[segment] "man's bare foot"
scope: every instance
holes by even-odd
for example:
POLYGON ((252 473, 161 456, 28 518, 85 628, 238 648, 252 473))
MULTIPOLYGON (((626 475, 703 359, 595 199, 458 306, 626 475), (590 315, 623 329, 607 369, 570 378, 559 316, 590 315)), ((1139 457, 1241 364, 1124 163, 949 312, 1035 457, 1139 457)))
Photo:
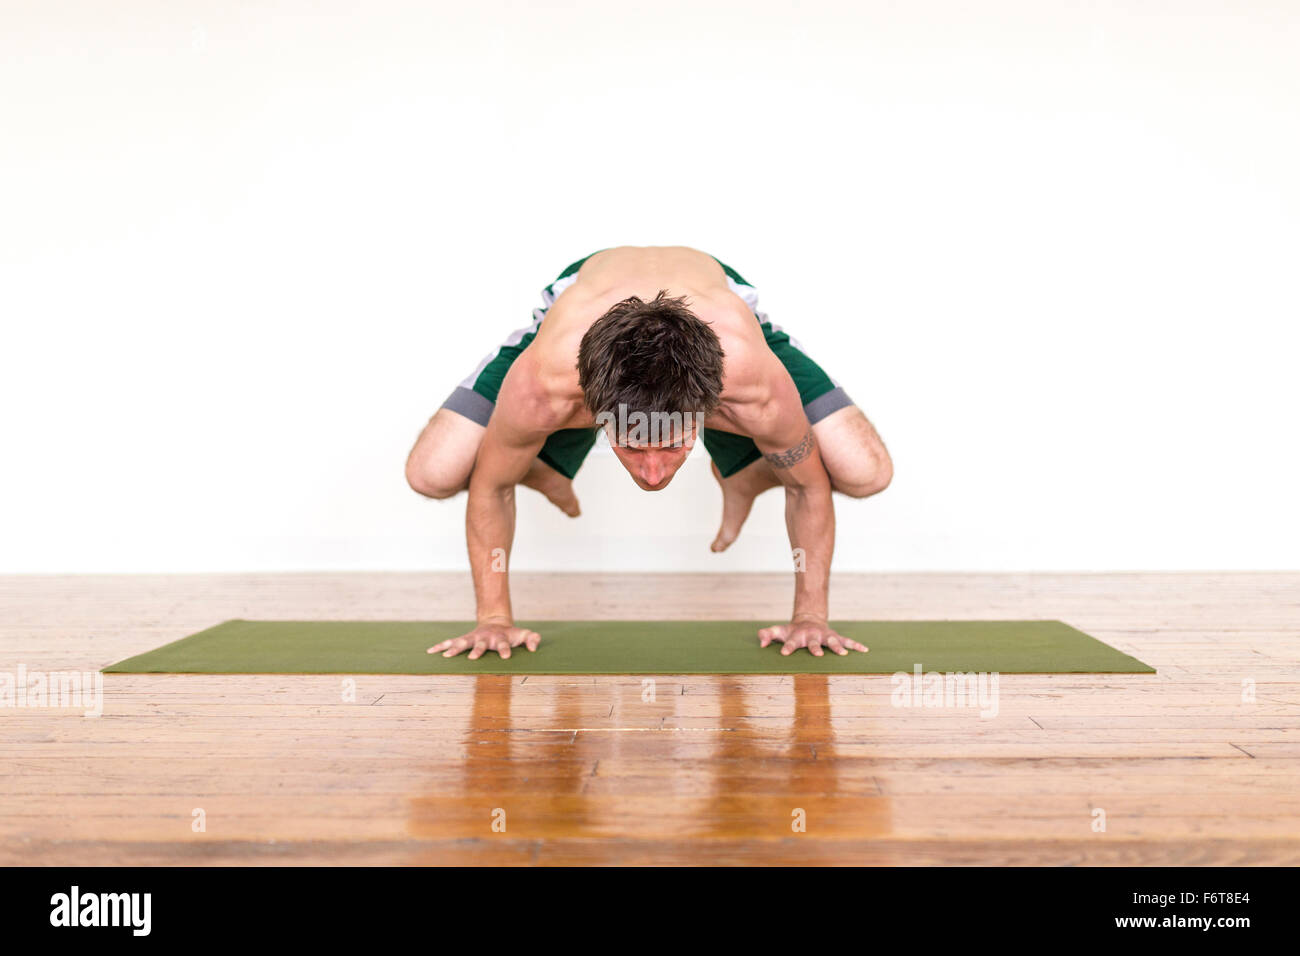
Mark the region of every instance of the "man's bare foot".
POLYGON ((738 536, 752 508, 753 503, 758 494, 779 484, 767 462, 761 459, 728 478, 723 478, 716 464, 711 462, 711 469, 722 490, 723 498, 723 512, 719 530, 711 546, 713 552, 725 551, 738 536))
POLYGON ((580 513, 580 506, 573 489, 571 480, 539 459, 535 459, 521 482, 525 486, 541 492, 552 504, 571 517, 577 517, 580 513))

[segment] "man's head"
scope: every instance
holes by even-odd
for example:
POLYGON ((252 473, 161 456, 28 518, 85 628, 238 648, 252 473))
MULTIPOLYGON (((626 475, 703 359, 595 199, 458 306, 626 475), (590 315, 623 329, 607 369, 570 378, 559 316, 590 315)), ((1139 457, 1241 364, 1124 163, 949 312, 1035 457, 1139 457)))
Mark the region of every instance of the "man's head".
POLYGON ((649 303, 634 295, 617 303, 587 330, 580 345, 578 361, 579 380, 587 406, 606 429, 612 447, 637 484, 647 491, 665 488, 691 450, 702 418, 718 407, 722 389, 723 353, 717 335, 686 306, 684 297, 672 298, 662 289, 649 303))

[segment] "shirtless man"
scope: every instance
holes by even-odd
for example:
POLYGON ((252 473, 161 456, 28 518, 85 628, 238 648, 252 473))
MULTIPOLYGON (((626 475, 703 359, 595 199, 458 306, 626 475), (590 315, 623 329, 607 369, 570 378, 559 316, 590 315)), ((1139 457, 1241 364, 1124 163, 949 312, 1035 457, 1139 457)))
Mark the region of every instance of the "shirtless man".
POLYGON ((580 512, 571 482, 601 428, 635 483, 648 492, 667 487, 699 436, 706 447, 723 496, 722 521, 711 550, 724 551, 736 538, 758 493, 779 486, 785 487, 787 528, 796 563, 794 606, 790 621, 759 630, 760 647, 781 641, 783 655, 801 648, 822 657, 824 646, 839 655, 868 649, 828 627, 828 586, 835 531, 831 491, 859 498, 877 494, 892 480, 892 461, 874 428, 839 386, 757 308, 757 292, 738 273, 709 254, 685 247, 624 247, 603 249, 572 264, 544 291, 532 325, 514 334, 456 389, 425 427, 406 461, 406 477, 413 490, 432 498, 448 498, 468 488, 467 539, 477 603, 477 627, 427 650, 450 657, 467 650, 473 660, 490 650, 507 659, 518 645, 535 651, 540 635, 514 625, 506 568, 514 533, 516 484, 538 490, 569 516, 580 512))

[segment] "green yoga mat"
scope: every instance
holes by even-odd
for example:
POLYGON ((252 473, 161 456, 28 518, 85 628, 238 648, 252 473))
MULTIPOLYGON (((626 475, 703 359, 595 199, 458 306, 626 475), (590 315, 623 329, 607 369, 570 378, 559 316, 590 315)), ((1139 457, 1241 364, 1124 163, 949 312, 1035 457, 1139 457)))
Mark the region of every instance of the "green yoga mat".
POLYGON ((1154 673, 1151 667, 1059 621, 913 621, 832 622, 838 633, 867 645, 869 652, 814 657, 803 649, 783 658, 779 643, 760 650, 756 633, 762 622, 639 621, 519 622, 543 635, 536 653, 518 647, 507 661, 490 651, 477 661, 426 654, 427 647, 470 630, 467 622, 230 621, 107 667, 105 673, 308 674, 724 674, 891 673, 907 671, 1038 673, 1154 673))

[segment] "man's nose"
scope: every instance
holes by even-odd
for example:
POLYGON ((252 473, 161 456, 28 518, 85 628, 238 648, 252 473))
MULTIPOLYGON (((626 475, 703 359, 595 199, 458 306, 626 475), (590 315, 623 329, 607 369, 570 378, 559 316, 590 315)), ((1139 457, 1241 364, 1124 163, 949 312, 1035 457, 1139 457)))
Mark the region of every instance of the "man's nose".
POLYGON ((643 464, 641 472, 642 478, 645 483, 651 485, 656 485, 663 479, 666 473, 666 468, 663 462, 657 459, 651 458, 643 464))

